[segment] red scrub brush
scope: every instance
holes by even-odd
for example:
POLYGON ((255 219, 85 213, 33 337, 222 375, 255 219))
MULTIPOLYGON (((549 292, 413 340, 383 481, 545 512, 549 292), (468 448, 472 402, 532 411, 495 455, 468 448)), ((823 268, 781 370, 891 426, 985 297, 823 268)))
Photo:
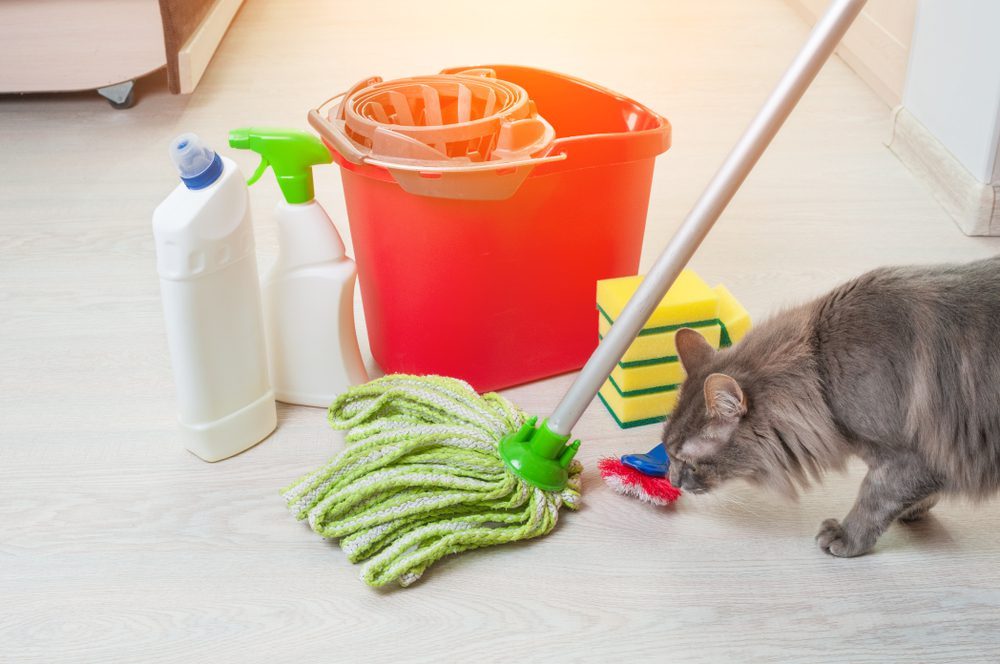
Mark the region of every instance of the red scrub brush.
POLYGON ((680 497, 681 491, 673 486, 668 478, 669 460, 664 445, 661 443, 645 454, 633 454, 625 455, 620 458, 609 457, 599 460, 598 466, 602 479, 617 493, 637 498, 654 505, 667 505, 680 497))

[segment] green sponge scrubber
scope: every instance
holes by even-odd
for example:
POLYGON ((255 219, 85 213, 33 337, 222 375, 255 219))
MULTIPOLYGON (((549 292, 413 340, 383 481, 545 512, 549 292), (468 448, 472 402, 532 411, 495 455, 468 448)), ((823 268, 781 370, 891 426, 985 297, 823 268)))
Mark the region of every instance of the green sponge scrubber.
POLYGON ((524 413, 498 394, 479 395, 464 381, 436 376, 390 375, 350 389, 330 406, 328 418, 333 428, 346 430, 347 447, 323 467, 287 488, 283 494, 292 512, 324 537, 337 539, 351 562, 366 561, 360 575, 367 584, 378 587, 397 580, 404 587, 416 581, 427 567, 445 555, 471 549, 536 537, 550 532, 556 523, 561 505, 575 510, 580 500, 579 479, 582 468, 578 461, 568 463, 568 483, 561 491, 544 491, 508 471, 497 451, 498 441, 527 421, 524 413))

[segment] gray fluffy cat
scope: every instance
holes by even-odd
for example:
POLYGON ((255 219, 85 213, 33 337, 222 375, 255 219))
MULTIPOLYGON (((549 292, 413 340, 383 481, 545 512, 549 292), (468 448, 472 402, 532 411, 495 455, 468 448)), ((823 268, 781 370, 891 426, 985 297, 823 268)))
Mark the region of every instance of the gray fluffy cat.
POLYGON ((791 496, 829 469, 842 469, 851 454, 860 457, 869 467, 855 504, 844 520, 826 519, 816 538, 821 549, 835 556, 851 557, 867 553, 894 520, 919 520, 944 494, 983 499, 1000 490, 1000 261, 999 257, 962 265, 887 268, 872 271, 803 306, 788 310, 761 324, 734 347, 716 352, 692 329, 677 332, 678 353, 688 375, 663 436, 671 462, 670 481, 693 494, 708 491, 726 479, 739 478, 771 487, 791 496))

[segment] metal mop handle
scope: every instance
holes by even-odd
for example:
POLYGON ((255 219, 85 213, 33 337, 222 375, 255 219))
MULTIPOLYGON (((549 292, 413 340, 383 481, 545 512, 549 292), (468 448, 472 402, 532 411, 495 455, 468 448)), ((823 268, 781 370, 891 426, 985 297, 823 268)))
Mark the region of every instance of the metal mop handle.
POLYGON ((834 0, 814 28, 805 44, 685 219, 680 227, 548 420, 548 426, 555 433, 568 436, 607 378, 730 201, 865 4, 867 0, 834 0))

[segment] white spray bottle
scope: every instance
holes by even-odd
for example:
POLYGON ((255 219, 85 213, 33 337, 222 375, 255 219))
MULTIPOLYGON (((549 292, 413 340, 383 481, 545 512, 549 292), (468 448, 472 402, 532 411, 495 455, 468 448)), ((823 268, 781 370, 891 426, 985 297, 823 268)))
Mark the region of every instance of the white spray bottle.
POLYGON ((275 264, 264 278, 262 285, 271 377, 277 400, 287 403, 327 408, 337 396, 351 386, 366 382, 368 378, 359 350, 354 323, 354 289, 357 273, 355 263, 346 256, 343 242, 330 218, 314 197, 312 165, 330 163, 331 155, 319 139, 303 131, 254 127, 233 130, 230 134, 230 147, 251 150, 261 155, 261 163, 247 184, 255 183, 270 164, 285 199, 277 205, 275 213, 279 234, 279 254, 275 264))
POLYGON ((186 448, 206 461, 218 461, 245 450, 268 436, 276 426, 275 398, 269 384, 253 232, 246 185, 236 164, 203 145, 195 134, 183 134, 172 141, 169 151, 183 182, 154 210, 153 227, 168 341, 177 393, 178 416, 186 448))

